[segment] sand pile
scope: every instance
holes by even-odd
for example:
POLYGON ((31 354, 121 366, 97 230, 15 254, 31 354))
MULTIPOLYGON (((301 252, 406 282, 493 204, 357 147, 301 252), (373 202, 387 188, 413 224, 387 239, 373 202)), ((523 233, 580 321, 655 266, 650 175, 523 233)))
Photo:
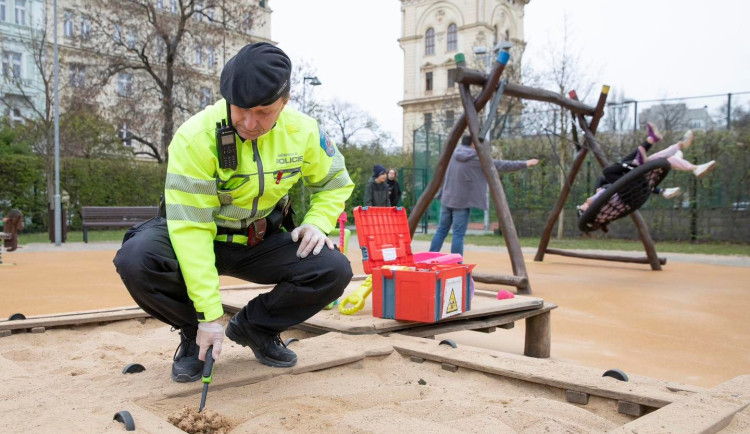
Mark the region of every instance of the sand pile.
POLYGON ((190 434, 225 434, 231 431, 232 425, 228 419, 221 415, 211 410, 205 410, 200 412, 194 407, 185 406, 178 412, 168 417, 168 421, 183 431, 190 434))

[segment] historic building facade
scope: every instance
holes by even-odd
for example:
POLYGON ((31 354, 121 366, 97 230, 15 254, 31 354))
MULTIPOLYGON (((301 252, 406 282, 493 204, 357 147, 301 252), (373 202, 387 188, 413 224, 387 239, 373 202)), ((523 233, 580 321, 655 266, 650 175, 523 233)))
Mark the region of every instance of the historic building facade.
MULTIPOLYGON (((61 114, 73 100, 96 104, 108 120, 117 126, 124 143, 136 150, 141 145, 129 138, 137 136, 154 143, 158 142, 162 123, 158 108, 162 97, 159 84, 174 82, 175 115, 175 128, 196 111, 220 98, 218 86, 223 64, 247 43, 262 41, 271 42, 271 11, 265 0, 140 0, 123 4, 106 0, 57 0, 57 33, 61 114), (166 44, 171 41, 180 21, 187 17, 184 34, 176 50, 168 50, 166 44), (166 74, 167 55, 172 57, 174 75, 166 74)), ((0 113, 14 120, 32 119, 40 113, 45 113, 53 92, 52 71, 54 28, 53 0, 0 0, 0 46, 2 50, 3 81, 0 93, 4 101, 9 101, 0 113)))
POLYGON ((426 128, 448 131, 463 112, 461 107, 458 87, 455 81, 456 73, 455 54, 464 52, 468 67, 485 71, 492 63, 501 44, 510 43, 511 61, 503 76, 517 78, 520 73, 521 56, 525 47, 523 27, 524 6, 531 0, 401 0, 402 26, 402 35, 399 42, 404 54, 404 95, 399 104, 403 110, 403 151, 412 152, 415 129, 426 128))

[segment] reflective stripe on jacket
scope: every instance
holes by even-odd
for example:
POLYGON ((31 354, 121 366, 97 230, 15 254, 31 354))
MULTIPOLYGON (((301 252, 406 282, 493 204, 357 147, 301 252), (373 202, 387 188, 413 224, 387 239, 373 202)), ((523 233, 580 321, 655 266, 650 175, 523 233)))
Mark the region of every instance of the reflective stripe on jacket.
POLYGON ((334 226, 354 186, 345 167, 344 159, 333 142, 320 132, 316 121, 286 106, 273 129, 255 141, 241 141, 237 135, 238 170, 220 169, 215 138, 216 123, 226 118, 226 103, 223 99, 192 117, 179 127, 169 147, 169 159, 165 188, 166 211, 170 238, 180 266, 187 290, 201 321, 211 321, 223 315, 213 244, 217 236, 217 226, 238 229, 247 228, 252 221, 266 217, 302 176, 311 194, 310 206, 301 224, 313 224, 327 234, 334 226))

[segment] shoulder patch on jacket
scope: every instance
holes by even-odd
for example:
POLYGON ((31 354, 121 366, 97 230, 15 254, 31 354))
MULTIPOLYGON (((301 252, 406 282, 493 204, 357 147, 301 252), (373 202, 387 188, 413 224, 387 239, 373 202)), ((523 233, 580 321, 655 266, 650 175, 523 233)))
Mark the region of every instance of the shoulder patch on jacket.
POLYGON ((324 135, 326 134, 322 132, 320 134, 320 145, 321 147, 326 153, 329 157, 333 157, 336 151, 335 147, 328 136, 324 135))

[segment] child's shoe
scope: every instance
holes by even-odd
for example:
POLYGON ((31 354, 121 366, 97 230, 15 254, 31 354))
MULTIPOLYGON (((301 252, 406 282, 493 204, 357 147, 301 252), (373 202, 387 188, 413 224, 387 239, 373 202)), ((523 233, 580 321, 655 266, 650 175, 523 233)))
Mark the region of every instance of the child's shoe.
POLYGON ((680 141, 681 144, 680 149, 685 149, 689 147, 692 143, 694 138, 694 134, 691 130, 687 130, 680 141))
POLYGON ((682 193, 680 187, 675 187, 673 188, 663 188, 660 193, 661 196, 666 199, 670 199, 678 196, 682 193))
POLYGON ((693 170, 693 174, 699 179, 713 170, 716 165, 715 159, 706 163, 699 165, 693 170))
POLYGON ((652 138, 652 144, 654 144, 660 141, 663 137, 663 135, 662 135, 654 124, 650 122, 647 122, 647 126, 648 138, 652 138))

